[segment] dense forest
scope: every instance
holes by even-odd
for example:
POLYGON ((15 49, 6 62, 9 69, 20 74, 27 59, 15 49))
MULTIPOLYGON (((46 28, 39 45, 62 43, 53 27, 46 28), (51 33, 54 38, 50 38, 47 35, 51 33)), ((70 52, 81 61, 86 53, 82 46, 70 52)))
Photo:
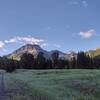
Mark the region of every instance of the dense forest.
POLYGON ((12 58, 13 59, 9 59, 6 57, 0 57, 0 69, 3 69, 7 71, 8 72, 12 72, 17 69, 99 69, 100 67, 100 59, 97 59, 89 57, 89 55, 87 55, 83 52, 79 52, 77 55, 77 58, 73 57, 69 60, 59 58, 59 54, 58 52, 54 52, 52 55, 51 59, 47 59, 45 58, 43 53, 41 52, 37 55, 37 59, 36 57, 35 59, 33 55, 28 53, 24 53, 21 57, 20 61, 15 60, 12 58))

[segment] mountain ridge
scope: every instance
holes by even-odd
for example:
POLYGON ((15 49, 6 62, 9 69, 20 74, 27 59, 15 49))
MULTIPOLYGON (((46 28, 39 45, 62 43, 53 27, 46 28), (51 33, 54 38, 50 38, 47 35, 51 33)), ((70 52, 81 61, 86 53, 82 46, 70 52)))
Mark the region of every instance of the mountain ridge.
POLYGON ((11 59, 12 58, 16 60, 16 59, 19 60, 20 60, 21 56, 25 53, 29 53, 33 55, 35 56, 33 57, 38 57, 36 56, 40 53, 38 52, 42 52, 44 55, 44 57, 48 59, 49 58, 51 58, 51 56, 54 52, 58 52, 59 53, 59 57, 63 59, 69 59, 73 56, 71 55, 75 56, 78 54, 74 52, 73 55, 70 51, 70 54, 68 54, 58 50, 55 50, 47 51, 43 49, 38 45, 34 44, 35 45, 29 44, 27 44, 19 48, 10 54, 6 56, 8 57, 6 58, 10 58, 11 59))
MULTIPOLYGON (((68 59, 68 60, 72 58, 73 57, 77 57, 77 53, 73 51, 70 51, 66 53, 62 52, 63 51, 55 50, 47 51, 43 49, 38 45, 34 44, 35 45, 31 44, 27 44, 23 46, 22 46, 13 52, 7 55, 7 58, 13 59, 12 58, 16 60, 16 59, 19 60, 20 60, 20 59, 22 55, 22 54, 26 53, 30 53, 31 54, 35 56, 33 57, 38 57, 36 56, 40 53, 38 52, 42 52, 44 55, 44 57, 48 59, 49 58, 51 58, 52 53, 57 52, 59 53, 59 57, 63 59, 68 59)), ((98 48, 94 50, 89 50, 85 52, 86 54, 93 58, 100 58, 100 48, 98 48)))
MULTIPOLYGON (((63 59, 68 59, 68 60, 72 58, 73 57, 77 57, 77 53, 73 51, 69 51, 65 53, 61 51, 57 50, 55 50, 47 51, 42 48, 38 45, 34 44, 28 44, 24 45, 19 48, 15 50, 13 50, 15 51, 7 55, 7 58, 13 59, 12 58, 16 60, 16 59, 19 60, 20 60, 20 59, 22 55, 22 54, 26 53, 30 53, 31 54, 35 56, 33 57, 38 57, 36 56, 40 53, 38 52, 42 52, 44 55, 44 57, 48 59, 49 58, 51 58, 52 53, 57 52, 59 53, 59 57, 63 59)), ((93 58, 100 58, 100 48, 98 48, 94 50, 89 50, 85 52, 86 54, 93 58)))

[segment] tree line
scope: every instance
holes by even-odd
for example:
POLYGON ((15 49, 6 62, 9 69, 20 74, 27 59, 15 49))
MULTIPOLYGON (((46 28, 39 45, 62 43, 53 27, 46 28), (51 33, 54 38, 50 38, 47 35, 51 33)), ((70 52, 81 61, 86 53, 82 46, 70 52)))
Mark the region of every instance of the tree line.
POLYGON ((41 52, 37 55, 36 59, 32 54, 26 53, 24 53, 21 57, 20 61, 15 60, 12 58, 13 59, 9 59, 6 57, 0 57, 0 69, 3 69, 7 71, 8 72, 12 72, 17 69, 99 69, 100 67, 100 59, 91 58, 88 54, 87 56, 84 52, 79 52, 77 55, 77 57, 72 57, 70 60, 64 59, 59 58, 59 54, 58 52, 54 52, 51 57, 52 58, 48 59, 45 58, 43 53, 41 52))

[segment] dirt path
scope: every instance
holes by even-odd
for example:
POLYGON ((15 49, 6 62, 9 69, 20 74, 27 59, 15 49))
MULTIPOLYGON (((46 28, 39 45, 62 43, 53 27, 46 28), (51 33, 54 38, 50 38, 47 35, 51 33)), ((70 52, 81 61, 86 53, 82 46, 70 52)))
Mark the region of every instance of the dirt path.
POLYGON ((0 100, 6 100, 6 97, 4 84, 4 72, 0 72, 0 100))
POLYGON ((29 95, 27 91, 30 91, 30 88, 24 83, 20 81, 15 79, 14 77, 14 79, 9 76, 6 76, 8 75, 4 72, 0 71, 0 100, 36 100, 34 99, 33 98, 31 95, 29 95), (8 85, 9 83, 10 85, 11 86, 8 85))

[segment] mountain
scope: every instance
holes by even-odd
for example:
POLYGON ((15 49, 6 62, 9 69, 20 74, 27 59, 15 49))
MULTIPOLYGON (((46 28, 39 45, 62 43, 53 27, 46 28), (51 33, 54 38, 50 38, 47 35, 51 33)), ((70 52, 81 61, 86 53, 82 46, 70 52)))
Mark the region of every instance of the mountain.
POLYGON ((59 58, 64 59, 71 59, 74 55, 76 57, 77 54, 75 52, 65 53, 62 52, 58 50, 47 51, 43 49, 38 45, 27 44, 23 46, 11 53, 12 54, 7 55, 7 58, 13 59, 12 58, 16 60, 20 60, 21 56, 25 53, 29 53, 33 55, 34 55, 35 59, 39 53, 40 52, 41 52, 45 55, 43 56, 48 59, 48 58, 52 58, 51 57, 54 52, 58 52, 59 54, 59 58))
POLYGON ((59 54, 59 58, 65 59, 66 55, 67 57, 66 53, 64 53, 58 50, 53 50, 49 52, 50 57, 53 53, 58 52, 59 54))
MULTIPOLYGON (((73 57, 77 58, 77 53, 73 51, 70 51, 66 53, 64 53, 58 50, 47 51, 43 49, 38 45, 27 44, 23 46, 11 53, 12 54, 7 55, 7 59, 8 58, 12 59, 11 58, 18 60, 20 60, 21 56, 25 53, 29 53, 33 55, 35 56, 33 57, 38 57, 36 56, 40 53, 38 52, 42 52, 44 55, 44 57, 48 59, 48 58, 52 58, 51 57, 54 52, 58 52, 59 54, 59 58, 64 59, 68 59, 69 60, 73 57)), ((96 48, 98 49, 86 51, 85 53, 91 57, 93 58, 97 58, 98 59, 99 58, 100 60, 100 48, 96 48)))
POLYGON ((20 60, 20 57, 25 53, 29 53, 33 55, 35 56, 33 57, 37 57, 37 56, 39 52, 43 52, 43 53, 45 57, 49 57, 48 52, 45 50, 44 50, 38 45, 27 44, 23 46, 16 50, 12 53, 8 55, 7 54, 7 58, 11 58, 15 59, 20 60))
POLYGON ((66 59, 70 59, 69 60, 74 57, 77 58, 77 53, 73 51, 70 51, 65 54, 67 54, 66 59))

